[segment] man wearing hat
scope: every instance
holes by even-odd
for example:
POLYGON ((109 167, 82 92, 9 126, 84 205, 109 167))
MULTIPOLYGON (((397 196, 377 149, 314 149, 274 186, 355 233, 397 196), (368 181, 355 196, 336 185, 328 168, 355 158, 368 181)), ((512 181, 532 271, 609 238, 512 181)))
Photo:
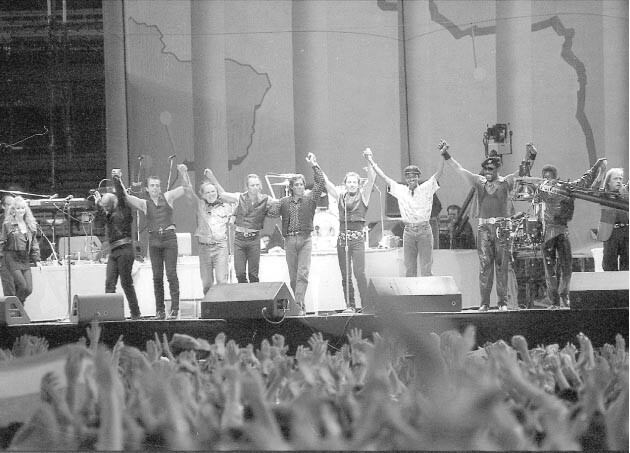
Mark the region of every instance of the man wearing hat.
POLYGON ((479 281, 480 285, 481 301, 479 311, 488 311, 490 306, 490 294, 492 289, 495 270, 496 270, 498 305, 499 311, 507 311, 508 291, 508 274, 509 256, 506 240, 497 237, 497 229, 503 220, 509 218, 509 194, 514 187, 515 179, 519 174, 518 170, 514 173, 504 177, 497 175, 501 164, 500 156, 490 156, 481 163, 482 174, 475 174, 462 167, 448 152, 448 144, 441 147, 443 156, 449 166, 459 173, 475 188, 478 202, 479 224, 477 240, 477 246, 480 264, 479 281))
POLYGON ((439 188, 439 179, 443 173, 444 161, 440 161, 439 170, 423 183, 419 185, 419 179, 421 172, 418 166, 410 165, 404 168, 404 175, 407 185, 400 184, 386 175, 374 161, 372 151, 368 148, 364 151, 364 155, 377 174, 385 180, 389 187, 389 191, 398 201, 401 217, 404 223, 403 242, 404 263, 407 277, 416 277, 418 273, 418 256, 420 260, 420 276, 431 276, 433 240, 433 236, 430 221, 430 216, 433 204, 433 195, 439 188))

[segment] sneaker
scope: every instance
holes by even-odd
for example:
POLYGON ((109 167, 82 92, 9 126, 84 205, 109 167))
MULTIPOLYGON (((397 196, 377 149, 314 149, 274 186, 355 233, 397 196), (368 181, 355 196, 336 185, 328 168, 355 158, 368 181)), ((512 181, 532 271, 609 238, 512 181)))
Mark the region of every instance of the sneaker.
POLYGON ((489 310, 489 306, 487 304, 483 304, 479 307, 478 311, 481 312, 487 312, 489 310))
POLYGON ((553 310, 560 309, 560 305, 552 304, 547 307, 548 310, 553 310))
POLYGON ((137 320, 141 319, 141 314, 139 313, 135 314, 131 314, 131 320, 137 320))
POLYGON ((507 304, 502 304, 498 306, 498 310, 501 311, 507 312, 508 311, 508 307, 507 304))
POLYGON ((155 320, 164 320, 165 318, 166 317, 164 312, 159 310, 153 318, 155 320))
POLYGON ((174 320, 178 319, 178 310, 172 310, 166 318, 168 320, 174 320))
POLYGON ((570 307, 570 301, 568 296, 564 297, 561 297, 560 306, 560 308, 567 309, 571 308, 570 307))
POLYGON ((297 316, 306 316, 306 314, 305 310, 301 309, 300 309, 297 316))
POLYGON ((356 311, 354 307, 350 307, 346 308, 346 309, 341 312, 343 313, 355 313, 356 311))

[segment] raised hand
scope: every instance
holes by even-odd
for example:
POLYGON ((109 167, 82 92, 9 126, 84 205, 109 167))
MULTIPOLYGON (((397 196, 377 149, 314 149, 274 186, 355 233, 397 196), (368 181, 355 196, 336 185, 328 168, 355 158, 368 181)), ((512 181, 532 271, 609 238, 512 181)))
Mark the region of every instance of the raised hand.
POLYGON ((316 157, 314 153, 308 153, 307 157, 306 155, 306 160, 311 166, 315 166, 317 165, 317 161, 316 157))
POLYGON ((373 163, 373 155, 372 150, 368 147, 363 151, 363 155, 365 159, 369 161, 371 163, 373 163))
POLYGON ((445 140, 441 139, 438 145, 438 149, 441 153, 442 154, 449 149, 450 146, 445 140))

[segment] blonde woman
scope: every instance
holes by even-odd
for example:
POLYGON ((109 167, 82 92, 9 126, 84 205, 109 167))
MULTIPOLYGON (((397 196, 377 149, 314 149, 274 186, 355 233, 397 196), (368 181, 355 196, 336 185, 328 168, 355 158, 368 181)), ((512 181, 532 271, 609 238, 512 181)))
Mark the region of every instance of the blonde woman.
POLYGON ((27 297, 32 293, 33 287, 32 282, 31 263, 37 264, 40 260, 40 249, 36 238, 37 224, 30 208, 22 197, 16 196, 4 220, 0 234, 0 255, 5 259, 0 261, 6 266, 13 277, 15 283, 16 295, 23 305, 27 297))

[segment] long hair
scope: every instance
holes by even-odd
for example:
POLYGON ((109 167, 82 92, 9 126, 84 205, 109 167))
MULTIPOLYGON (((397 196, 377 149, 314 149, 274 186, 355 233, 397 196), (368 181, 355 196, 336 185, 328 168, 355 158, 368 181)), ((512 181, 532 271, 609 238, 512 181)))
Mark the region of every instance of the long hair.
POLYGON ((610 168, 606 173, 606 174, 600 187, 603 190, 608 190, 608 185, 611 178, 614 173, 619 173, 624 174, 624 169, 622 168, 610 168))
POLYGON ((29 206, 21 195, 14 198, 13 204, 10 206, 8 214, 5 219, 5 223, 12 223, 17 221, 16 216, 16 208, 22 206, 25 208, 24 219, 26 225, 28 229, 32 232, 36 232, 37 228, 37 223, 29 206))

